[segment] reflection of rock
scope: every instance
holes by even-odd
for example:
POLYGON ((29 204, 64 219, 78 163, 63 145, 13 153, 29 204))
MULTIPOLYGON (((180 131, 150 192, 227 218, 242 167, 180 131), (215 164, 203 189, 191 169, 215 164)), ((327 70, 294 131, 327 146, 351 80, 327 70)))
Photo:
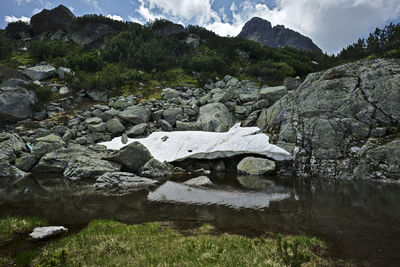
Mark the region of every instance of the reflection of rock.
POLYGON ((235 208, 239 208, 260 209, 268 207, 271 201, 280 201, 289 198, 291 194, 285 193, 275 193, 253 192, 234 192, 197 188, 184 185, 168 181, 153 192, 149 193, 148 198, 150 201, 179 203, 185 204, 208 205, 220 205, 235 208))
POLYGON ((189 180, 183 183, 186 185, 191 186, 211 186, 213 185, 210 179, 206 176, 201 176, 189 180))
POLYGON ((126 193, 132 191, 138 190, 158 184, 158 181, 146 178, 140 177, 134 174, 125 172, 108 172, 99 177, 94 185, 98 189, 107 189, 111 193, 126 193))
POLYGON ((50 226, 46 227, 40 227, 34 228, 33 232, 29 235, 32 239, 36 241, 48 239, 65 233, 69 230, 68 229, 62 226, 50 226))
POLYGON ((273 181, 265 179, 261 179, 257 176, 247 176, 239 175, 237 178, 237 179, 242 186, 247 189, 254 190, 264 190, 269 189, 275 185, 275 184, 273 181))

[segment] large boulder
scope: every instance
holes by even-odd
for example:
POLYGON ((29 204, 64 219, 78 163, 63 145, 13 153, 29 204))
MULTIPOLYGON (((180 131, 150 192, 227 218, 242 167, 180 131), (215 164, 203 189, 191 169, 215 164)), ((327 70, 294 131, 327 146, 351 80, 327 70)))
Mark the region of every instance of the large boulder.
POLYGON ((257 125, 265 131, 270 132, 272 139, 279 144, 294 152, 296 171, 298 175, 314 175, 335 178, 363 178, 372 177, 365 172, 358 172, 365 166, 365 162, 373 162, 373 177, 398 179, 400 175, 400 169, 391 167, 397 162, 392 161, 394 153, 386 144, 397 144, 399 137, 400 111, 400 60, 379 59, 360 61, 336 67, 323 72, 310 74, 298 89, 282 98, 269 108, 262 111, 258 120, 257 125), (377 147, 360 154, 356 152, 371 138, 377 138, 377 147))
POLYGON ((200 107, 199 116, 197 122, 199 129, 204 131, 217 132, 225 132, 229 130, 233 123, 232 115, 224 104, 217 102, 218 103, 213 103, 200 107))
POLYGON ((134 142, 126 146, 115 152, 107 158, 107 160, 121 164, 123 167, 125 169, 132 172, 138 172, 145 164, 147 162, 153 157, 145 146, 138 142, 134 142))
POLYGON ((243 159, 242 159, 237 166, 237 171, 239 174, 252 175, 264 175, 272 173, 276 169, 276 165, 275 162, 264 158, 247 157, 243 159))
POLYGON ((268 101, 270 105, 271 105, 284 96, 288 93, 288 92, 285 86, 278 86, 276 87, 265 87, 261 88, 260 93, 261 98, 262 98, 268 101))
POLYGON ((69 147, 56 150, 43 156, 37 165, 31 171, 35 173, 64 173, 65 177, 78 178, 87 178, 96 176, 106 172, 115 171, 120 171, 120 166, 116 164, 113 164, 101 158, 105 156, 105 154, 95 150, 78 145, 70 145, 69 147))
POLYGON ((17 87, 4 87, 0 89, 0 122, 14 122, 25 119, 30 118, 34 115, 34 111, 32 108, 37 102, 38 100, 34 92, 26 90, 25 88, 17 87))
POLYGON ((35 33, 40 33, 50 31, 67 30, 69 25, 72 23, 76 16, 66 7, 60 4, 59 6, 51 10, 44 9, 39 13, 35 15, 31 18, 30 22, 32 29, 35 33))
POLYGON ((0 133, 0 162, 5 162, 10 163, 14 162, 17 157, 23 152, 26 151, 26 146, 22 139, 16 134, 4 133, 0 133))
POLYGON ((119 112, 119 117, 124 121, 134 124, 146 123, 149 122, 151 115, 151 111, 149 108, 140 106, 133 106, 128 108, 120 113, 119 112))
POLYGON ((29 68, 27 68, 22 72, 25 74, 33 80, 36 81, 40 81, 51 77, 57 75, 57 72, 55 68, 51 65, 40 65, 29 68))
POLYGON ((0 178, 23 178, 29 175, 28 174, 20 170, 14 166, 8 163, 0 162, 0 178))
POLYGON ((173 169, 171 164, 165 163, 159 161, 155 159, 151 159, 142 167, 141 174, 139 175, 146 177, 152 178, 167 177, 172 175, 172 171, 173 169))
MULTIPOLYGON (((8 80, 9 79, 14 79, 18 80, 29 81, 29 77, 27 76, 23 73, 17 70, 4 66, 0 66, 0 82, 3 83, 8 80)), ((11 85, 7 85, 3 86, 3 84, 0 87, 6 87, 11 85)))

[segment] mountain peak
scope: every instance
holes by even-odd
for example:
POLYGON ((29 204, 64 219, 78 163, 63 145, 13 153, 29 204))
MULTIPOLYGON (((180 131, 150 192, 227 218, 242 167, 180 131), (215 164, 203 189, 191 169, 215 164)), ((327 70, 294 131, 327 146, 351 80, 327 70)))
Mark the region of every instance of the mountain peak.
POLYGON ((287 28, 283 25, 277 25, 273 27, 272 26, 271 22, 258 17, 254 17, 246 23, 241 31, 238 36, 246 39, 255 41, 263 45, 274 47, 292 47, 299 50, 305 50, 317 52, 322 54, 322 50, 316 45, 313 42, 310 38, 303 35, 293 30, 287 28))

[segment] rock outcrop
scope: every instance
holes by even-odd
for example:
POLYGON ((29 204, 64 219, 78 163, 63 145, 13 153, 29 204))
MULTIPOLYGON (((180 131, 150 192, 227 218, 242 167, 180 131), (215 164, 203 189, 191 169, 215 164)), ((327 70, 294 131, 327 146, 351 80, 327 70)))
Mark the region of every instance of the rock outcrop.
POLYGON ((32 17, 30 22, 32 29, 35 33, 41 33, 49 31, 67 30, 69 25, 72 23, 76 16, 66 7, 60 4, 59 6, 51 10, 44 9, 39 13, 33 16, 32 17))
POLYGON ((294 155, 296 175, 314 175, 333 178, 357 179, 376 178, 399 179, 400 175, 399 139, 400 125, 400 60, 395 60, 377 59, 379 60, 360 61, 336 67, 323 72, 310 74, 297 90, 293 91, 278 101, 271 107, 262 111, 257 123, 260 128, 270 133, 275 141, 294 155))
POLYGON ((30 118, 34 115, 34 111, 32 108, 38 101, 35 93, 26 89, 21 87, 16 86, 14 87, 0 87, 0 122, 14 122, 25 119, 30 118))
POLYGON ((295 31, 286 28, 282 25, 278 25, 273 28, 269 21, 262 19, 258 17, 254 17, 249 21, 245 24, 242 30, 238 36, 250 40, 255 41, 263 45, 274 47, 292 47, 299 50, 307 50, 322 53, 322 50, 316 45, 315 45, 311 39, 295 31))

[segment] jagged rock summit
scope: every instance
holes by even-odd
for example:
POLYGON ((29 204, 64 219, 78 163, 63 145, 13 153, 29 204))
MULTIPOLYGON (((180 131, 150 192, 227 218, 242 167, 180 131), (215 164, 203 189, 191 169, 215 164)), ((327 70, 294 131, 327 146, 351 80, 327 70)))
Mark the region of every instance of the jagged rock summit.
POLYGON ((271 23, 268 21, 258 17, 254 17, 246 23, 241 31, 238 36, 246 39, 255 41, 263 45, 267 45, 271 47, 292 47, 299 50, 307 50, 322 53, 322 50, 316 45, 315 45, 311 39, 295 31, 286 28, 282 25, 278 25, 274 27, 272 27, 271 23))
POLYGON ((60 4, 59 6, 51 10, 44 9, 39 13, 33 16, 30 22, 32 29, 35 33, 40 33, 49 31, 66 30, 71 22, 76 18, 74 14, 66 7, 60 4))

